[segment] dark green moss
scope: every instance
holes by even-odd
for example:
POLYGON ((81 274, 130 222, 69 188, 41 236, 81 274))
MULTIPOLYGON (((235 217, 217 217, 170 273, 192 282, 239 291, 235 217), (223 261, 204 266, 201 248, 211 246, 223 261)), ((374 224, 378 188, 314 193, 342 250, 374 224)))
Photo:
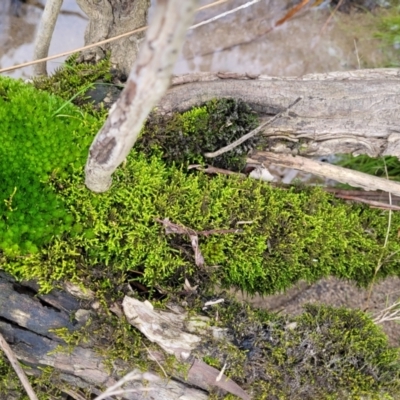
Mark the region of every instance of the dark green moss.
POLYGON ((257 127, 258 123, 258 117, 247 104, 240 100, 230 99, 223 99, 210 101, 199 107, 186 112, 182 114, 176 113, 172 116, 165 117, 155 113, 150 116, 145 126, 143 134, 138 143, 137 148, 149 154, 153 153, 152 149, 161 150, 163 159, 169 164, 207 163, 216 167, 239 171, 245 166, 247 153, 256 146, 258 140, 255 136, 231 151, 215 158, 205 159, 202 155, 206 152, 213 152, 233 142, 257 127))
POLYGON ((213 320, 218 320, 221 327, 227 328, 227 337, 230 343, 206 342, 199 351, 207 353, 206 362, 209 358, 218 369, 227 364, 226 374, 250 393, 254 399, 357 399, 361 398, 376 399, 395 399, 400 389, 400 365, 399 350, 390 347, 383 332, 364 312, 319 305, 306 305, 304 313, 297 317, 289 317, 252 309, 248 306, 227 301, 222 305, 211 309, 207 314, 213 320))

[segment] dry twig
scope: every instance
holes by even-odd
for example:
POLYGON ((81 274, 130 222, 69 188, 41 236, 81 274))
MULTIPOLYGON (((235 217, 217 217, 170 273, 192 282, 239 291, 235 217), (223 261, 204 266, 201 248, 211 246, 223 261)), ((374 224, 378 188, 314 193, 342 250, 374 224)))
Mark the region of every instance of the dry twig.
POLYGON ((0 347, 3 351, 7 357, 11 365, 15 371, 30 399, 31 400, 38 400, 38 398, 33 390, 33 389, 29 382, 25 373, 19 363, 14 353, 10 347, 1 333, 0 334, 0 347))
POLYGON ((213 158, 225 153, 235 148, 244 142, 253 137, 263 130, 267 126, 273 123, 274 121, 282 116, 296 104, 302 99, 299 97, 285 109, 277 114, 273 117, 263 123, 255 129, 240 138, 234 142, 214 152, 210 152, 204 153, 204 156, 208 158, 213 158))
POLYGON ((400 319, 400 301, 397 301, 397 302, 379 312, 380 313, 376 315, 374 319, 373 318, 374 323, 379 324, 389 321, 399 321, 400 319))

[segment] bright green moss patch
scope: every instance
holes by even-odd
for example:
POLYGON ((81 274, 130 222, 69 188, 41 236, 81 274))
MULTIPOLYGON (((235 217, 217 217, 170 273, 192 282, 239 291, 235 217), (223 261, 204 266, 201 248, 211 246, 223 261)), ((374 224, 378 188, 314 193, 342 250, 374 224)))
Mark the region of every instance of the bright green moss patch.
POLYGON ((63 199, 55 194, 54 190, 48 184, 49 179, 58 175, 68 176, 77 168, 81 168, 87 155, 87 149, 91 137, 100 125, 98 121, 70 105, 65 105, 61 99, 39 92, 32 87, 21 82, 7 78, 1 78, 0 115, 1 126, 0 133, 0 190, 2 197, 0 205, 0 249, 6 253, 15 255, 37 252, 39 247, 49 242, 53 237, 69 230, 73 221, 64 206, 63 199))
MULTIPOLYGON (((397 213, 393 214, 389 244, 383 249, 387 225, 387 213, 361 206, 345 204, 319 189, 280 189, 254 180, 223 176, 212 177, 197 172, 187 173, 183 159, 181 166, 166 159, 168 152, 160 144, 148 146, 145 153, 144 141, 138 146, 142 151, 132 151, 125 166, 121 166, 116 173, 112 190, 100 195, 88 191, 84 185, 83 169, 89 144, 102 123, 73 106, 43 92, 37 92, 30 86, 6 78, 2 83, 1 107, 4 144, 2 151, 2 191, 0 245, 3 252, 3 268, 19 278, 39 278, 45 290, 50 290, 55 280, 72 279, 91 285, 95 290, 107 291, 127 279, 137 280, 151 289, 156 284, 176 291, 187 277, 194 284, 216 283, 227 287, 235 286, 251 293, 273 293, 288 288, 302 278, 311 282, 330 275, 353 280, 364 287, 371 282, 379 259, 385 260, 378 277, 399 274, 400 245, 397 235, 400 219, 397 213), (232 230, 236 232, 200 236, 199 244, 207 266, 203 269, 196 267, 189 237, 182 235, 166 235, 163 227, 156 219, 166 219, 197 231, 232 230), (8 256, 31 253, 31 257, 13 258, 8 256), (65 104, 61 114, 57 111, 65 104)), ((207 120, 204 107, 174 118, 188 134, 207 120)), ((220 106, 226 111, 227 105, 234 110, 241 105, 226 101, 220 106)), ((208 106, 217 110, 217 101, 208 106)))
POLYGON ((226 374, 251 394, 253 399, 357 399, 361 398, 376 399, 395 399, 400 389, 400 365, 399 350, 390 347, 382 330, 364 313, 359 311, 316 305, 308 305, 300 316, 294 317, 273 314, 228 301, 217 307, 212 307, 206 314, 213 320, 219 320, 218 326, 226 328, 229 342, 221 343, 210 340, 202 345, 202 350, 208 355, 203 360, 218 368, 227 365, 226 374))
POLYGON ((331 275, 356 281, 359 285, 367 285, 372 280, 378 259, 384 254, 385 263, 379 271, 379 277, 399 273, 397 228, 400 224, 400 216, 393 214, 391 234, 388 247, 382 250, 387 224, 387 214, 361 206, 345 204, 319 189, 297 191, 294 187, 289 190, 275 188, 253 180, 222 176, 212 178, 200 173, 189 174, 177 167, 168 167, 156 155, 149 159, 144 155, 133 151, 126 165, 118 170, 111 190, 101 195, 90 192, 84 187, 82 170, 65 178, 57 177, 51 183, 74 221, 69 234, 42 249, 40 253, 28 259, 9 261, 6 267, 11 273, 22 273, 23 277, 38 277, 43 282, 76 277, 85 277, 99 288, 105 289, 115 287, 127 274, 150 288, 156 284, 166 287, 179 288, 186 276, 194 284, 207 284, 208 280, 227 286, 235 286, 251 293, 274 293, 289 287, 299 280, 315 281, 322 277, 331 275), (198 231, 217 229, 239 229, 237 233, 218 234, 199 237, 200 247, 208 267, 204 270, 196 268, 189 238, 181 235, 166 235, 163 226, 155 220, 164 218, 198 231))

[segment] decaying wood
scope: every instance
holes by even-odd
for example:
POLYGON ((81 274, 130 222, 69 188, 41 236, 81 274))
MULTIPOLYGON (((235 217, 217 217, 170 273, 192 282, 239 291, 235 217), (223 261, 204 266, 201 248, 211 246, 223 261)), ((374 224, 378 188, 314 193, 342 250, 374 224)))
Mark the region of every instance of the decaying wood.
MULTIPOLYGON (((133 30, 145 26, 150 0, 77 0, 78 5, 88 17, 89 21, 85 33, 85 45, 89 45, 133 30)), ((142 31, 117 40, 111 43, 101 44, 95 47, 83 51, 80 57, 80 61, 88 61, 93 62, 98 61, 104 58, 107 52, 111 50, 111 61, 116 68, 127 75, 128 75, 139 51, 139 45, 144 35, 142 31)))
MULTIPOLYGON (((115 385, 129 367, 127 363, 118 360, 114 362, 112 372, 106 365, 107 358, 97 351, 91 340, 85 344, 70 348, 50 329, 65 328, 72 332, 82 327, 85 321, 79 321, 71 317, 83 311, 89 313, 94 320, 96 316, 89 302, 85 305, 66 292, 55 289, 48 295, 38 295, 35 289, 38 285, 32 282, 20 284, 6 274, 0 271, 0 332, 4 337, 19 361, 24 364, 26 373, 30 375, 41 375, 40 368, 51 366, 55 371, 53 383, 62 391, 63 385, 67 383, 69 388, 90 390, 93 394, 100 395, 105 388, 115 385)), ((176 376, 166 378, 151 371, 144 372, 136 369, 131 372, 136 378, 126 384, 124 388, 132 391, 124 394, 120 399, 135 400, 144 400, 150 398, 154 400, 180 400, 184 399, 203 400, 208 398, 206 390, 212 387, 213 381, 206 380, 218 375, 218 371, 201 362, 193 362, 189 369, 189 383, 180 371, 176 376), (199 377, 204 375, 204 380, 200 382, 199 377), (151 389, 151 396, 147 390, 151 389)), ((222 379, 219 388, 234 393, 244 393, 233 381, 222 379)), ((161 351, 156 355, 161 360, 165 357, 161 351)))
POLYGON ((153 19, 147 31, 145 42, 133 67, 125 87, 110 113, 103 127, 97 135, 90 148, 88 160, 86 166, 86 178, 85 182, 88 188, 96 192, 106 191, 111 185, 111 175, 124 160, 138 137, 145 119, 164 94, 168 87, 174 65, 183 42, 187 28, 192 20, 198 0, 187 0, 183 2, 179 0, 158 1, 153 19))
MULTIPOLYGON (((149 302, 143 302, 125 295, 123 302, 124 312, 130 324, 134 326, 138 329, 150 340, 160 345, 168 354, 172 354, 179 360, 187 360, 200 342, 200 336, 190 332, 207 331, 207 319, 198 317, 197 320, 187 321, 187 315, 161 311, 155 311, 149 302)), ((218 388, 235 395, 244 400, 249 400, 250 396, 234 382, 214 368, 199 360, 194 360, 185 379, 190 384, 208 390, 218 388)), ((219 331, 216 335, 220 335, 219 331)))
POLYGON ((10 363, 14 369, 23 386, 27 393, 30 400, 39 400, 32 388, 28 379, 27 378, 25 373, 21 367, 14 353, 0 332, 0 347, 7 357, 10 363))
MULTIPOLYGON (((58 15, 62 6, 63 0, 48 0, 45 5, 35 40, 34 49, 34 60, 41 59, 47 57, 52 37, 56 23, 58 15)), ((36 64, 33 66, 34 75, 47 75, 46 61, 38 64, 36 64)))
POLYGON ((308 75, 297 78, 280 78, 231 74, 193 74, 175 78, 172 86, 159 104, 158 111, 162 113, 185 110, 214 98, 230 97, 246 101, 259 113, 272 117, 285 109, 299 97, 303 98, 289 112, 266 127, 264 134, 267 138, 266 151, 311 156, 346 153, 365 154, 374 157, 389 155, 400 157, 400 73, 398 69, 376 69, 308 75))
POLYGON ((294 156, 286 154, 278 154, 270 152, 257 151, 247 160, 252 163, 259 162, 259 163, 270 162, 275 165, 286 167, 307 172, 343 183, 349 184, 352 186, 362 188, 365 190, 380 190, 400 196, 400 183, 377 177, 364 173, 344 168, 315 160, 313 160, 300 156, 294 156))

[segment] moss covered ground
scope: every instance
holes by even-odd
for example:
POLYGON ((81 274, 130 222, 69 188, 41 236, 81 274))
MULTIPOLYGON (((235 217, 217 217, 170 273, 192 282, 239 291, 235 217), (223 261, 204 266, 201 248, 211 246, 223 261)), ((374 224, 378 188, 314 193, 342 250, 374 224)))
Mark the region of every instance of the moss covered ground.
MULTIPOLYGON (((99 78, 99 72, 85 73, 73 83, 74 89, 69 91, 56 82, 68 82, 61 69, 57 79, 29 84, 0 77, 0 163, 0 192, 4 196, 0 205, 0 267, 19 279, 38 279, 43 291, 49 291, 64 280, 73 281, 94 291, 105 303, 121 299, 124 294, 123 287, 128 283, 152 296, 159 287, 170 298, 179 299, 185 278, 198 287, 198 292, 208 296, 214 287, 227 288, 235 287, 250 293, 271 294, 287 289, 302 279, 312 282, 329 275, 349 280, 366 287, 376 279, 400 274, 399 214, 393 213, 388 243, 384 246, 388 223, 388 212, 345 203, 317 188, 280 188, 238 176, 212 176, 186 169, 190 162, 203 163, 202 152, 215 150, 240 136, 257 125, 257 117, 245 104, 231 100, 213 101, 183 114, 162 118, 154 114, 149 118, 140 140, 125 164, 116 171, 112 189, 104 194, 91 193, 84 185, 84 166, 91 141, 106 117, 106 111, 100 107, 95 109, 83 101, 85 90, 99 78), (223 231, 199 235, 199 245, 205 261, 205 267, 197 267, 188 235, 167 235, 160 221, 165 219, 198 232, 223 231), (375 277, 376 267, 383 259, 382 265, 375 277)), ((368 395, 372 398, 390 398, 399 385, 397 349, 391 349, 382 333, 364 313, 320 306, 307 308, 302 316, 295 320, 256 311, 242 305, 220 310, 222 323, 229 328, 236 359, 226 371, 246 388, 254 388, 257 398, 306 398, 305 392, 322 399, 368 395), (261 365, 261 372, 252 376, 249 371, 261 365)), ((218 166, 240 170, 243 166, 243 156, 249 148, 241 148, 234 154, 216 161, 218 166)), ((208 361, 220 366, 224 355, 216 344, 208 343, 208 361)), ((137 341, 137 333, 120 327, 122 337, 137 341)), ((74 66, 70 63, 64 73, 69 75, 74 66)), ((123 350, 115 349, 116 356, 123 358, 123 350)), ((90 71, 91 66, 81 66, 78 71, 90 71)), ((107 70, 105 62, 97 68, 107 70)), ((257 143, 246 144, 253 148, 257 143)))

